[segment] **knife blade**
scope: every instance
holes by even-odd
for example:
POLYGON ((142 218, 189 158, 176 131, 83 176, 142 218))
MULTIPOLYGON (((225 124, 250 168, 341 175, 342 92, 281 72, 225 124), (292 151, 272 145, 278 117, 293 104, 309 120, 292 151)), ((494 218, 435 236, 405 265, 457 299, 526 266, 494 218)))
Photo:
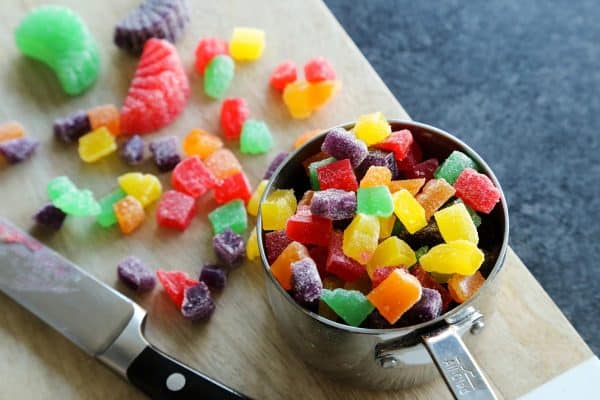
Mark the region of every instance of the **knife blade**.
POLYGON ((4 219, 0 216, 0 290, 41 319, 86 352, 106 364, 154 399, 248 399, 250 398, 220 383, 166 355, 148 343, 142 334, 146 313, 140 306, 39 242, 4 219))

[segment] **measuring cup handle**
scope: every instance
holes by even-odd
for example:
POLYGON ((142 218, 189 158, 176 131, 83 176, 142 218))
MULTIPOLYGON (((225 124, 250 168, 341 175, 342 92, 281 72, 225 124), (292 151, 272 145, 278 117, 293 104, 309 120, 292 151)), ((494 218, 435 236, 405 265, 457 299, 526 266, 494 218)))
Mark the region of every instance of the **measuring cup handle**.
POLYGON ((421 338, 425 347, 429 353, 455 399, 460 400, 497 400, 497 398, 478 365, 458 334, 455 327, 450 325, 430 333, 422 335, 421 338))

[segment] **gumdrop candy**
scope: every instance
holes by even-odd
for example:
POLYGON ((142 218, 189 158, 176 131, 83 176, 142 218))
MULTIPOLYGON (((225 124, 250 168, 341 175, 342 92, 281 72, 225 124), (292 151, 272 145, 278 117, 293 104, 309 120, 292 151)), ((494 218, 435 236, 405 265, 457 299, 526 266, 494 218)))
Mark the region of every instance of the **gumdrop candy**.
POLYGON ((390 182, 388 186, 392 194, 405 188, 411 195, 416 196, 419 192, 425 183, 425 178, 418 178, 414 179, 396 180, 390 182))
POLYGON ((440 179, 431 179, 424 186, 419 194, 417 194, 416 199, 425 211, 425 217, 428 221, 438 209, 455 195, 455 190, 446 180, 440 179))
POLYGON ((470 168, 466 168, 459 176, 454 185, 456 190, 456 194, 465 204, 474 210, 488 214, 494 209, 495 205, 499 202, 501 195, 499 190, 494 185, 490 178, 470 168))
POLYGON ((53 124, 53 131, 56 138, 68 143, 76 142, 82 136, 92 130, 88 116, 86 112, 79 110, 63 118, 56 119, 53 124))
POLYGON ((393 213, 388 217, 380 217, 378 218, 380 222, 380 230, 379 239, 382 240, 387 238, 391 236, 396 221, 396 217, 393 213))
POLYGON ((223 141, 217 136, 200 129, 192 129, 184 138, 182 146, 184 155, 189 157, 195 155, 199 156, 202 160, 206 160, 211 155, 223 147, 223 141))
POLYGON ((263 52, 265 47, 265 32, 259 29, 251 28, 236 27, 233 31, 230 42, 229 48, 231 56, 238 61, 249 61, 259 59, 263 52))
POLYGON ((196 321, 208 319, 213 313, 215 309, 215 305, 208 287, 204 282, 199 282, 198 284, 184 290, 184 296, 181 308, 181 312, 184 318, 192 321, 196 321))
POLYGON ((333 189, 338 189, 348 191, 356 191, 358 188, 358 183, 350 162, 348 159, 344 159, 320 166, 316 169, 320 190, 333 189))
POLYGON ((327 80, 308 84, 308 104, 312 111, 317 111, 323 107, 333 99, 342 88, 341 82, 337 80, 327 80))
POLYGON ((370 168, 374 166, 385 167, 390 171, 391 175, 391 179, 396 179, 398 176, 398 170, 397 163, 392 152, 388 152, 379 150, 370 150, 367 155, 361 164, 357 167, 355 172, 358 179, 363 179, 366 174, 370 168))
POLYGON ((35 152, 39 144, 39 142, 33 138, 23 137, 0 142, 0 155, 10 164, 17 164, 30 158, 35 152))
POLYGON ((357 199, 357 213, 359 213, 381 217, 389 217, 394 212, 394 207, 391 195, 387 186, 374 186, 372 187, 367 187, 359 188, 356 193, 357 199))
POLYGON ((293 145, 294 149, 296 149, 300 147, 313 138, 319 135, 322 131, 322 129, 312 129, 305 131, 296 138, 293 145))
POLYGON ((152 132, 164 127, 174 121, 184 108, 190 93, 190 85, 180 59, 174 46, 166 40, 151 38, 146 43, 140 60, 123 106, 121 110, 121 131, 130 134, 142 134, 152 132))
POLYGON ((336 74, 335 70, 329 61, 323 57, 316 57, 307 61, 304 67, 304 74, 307 81, 312 82, 317 82, 336 79, 336 74))
POLYGON ((304 81, 295 81, 285 86, 283 93, 283 100, 291 116, 296 119, 301 119, 309 117, 312 114, 313 110, 310 103, 309 94, 309 83, 304 81))
POLYGON ((115 138, 106 127, 101 127, 79 138, 79 149, 78 149, 80 157, 84 162, 90 163, 95 162, 118 150, 115 138))
POLYGON ((232 58, 227 55, 218 55, 211 60, 206 67, 204 74, 204 91, 206 95, 214 99, 219 99, 223 97, 233 81, 235 67, 232 58))
POLYGON ((367 171, 367 172, 360 182, 360 188, 363 188, 379 186, 385 186, 389 188, 391 181, 392 176, 390 171, 387 167, 375 166, 371 166, 367 171))
POLYGON ((331 237, 333 230, 332 220, 313 215, 310 213, 310 209, 308 208, 303 212, 299 211, 287 220, 286 231, 286 235, 291 239, 304 244, 312 244, 316 245, 327 246, 331 237))
POLYGON ((393 194, 392 196, 394 207, 394 212, 398 219, 403 225, 409 233, 413 234, 426 226, 427 222, 425 211, 421 205, 407 190, 403 189, 393 194))
POLYGON ((433 178, 434 173, 437 169, 439 164, 438 159, 432 158, 421 162, 415 165, 414 165, 413 169, 409 171, 405 171, 406 177, 411 179, 422 178, 429 180, 433 178))
POLYGON ((350 192, 337 189, 329 189, 321 191, 314 192, 310 204, 310 209, 312 214, 321 217, 327 218, 333 220, 341 220, 353 218, 356 212, 357 204, 356 194, 354 192, 350 192))
POLYGON ((271 178, 274 173, 285 160, 289 155, 289 153, 287 152, 279 152, 272 160, 268 166, 263 177, 264 180, 267 180, 271 178))
POLYGON ((185 289, 198 285, 198 281, 189 277, 186 273, 179 271, 165 271, 159 268, 156 273, 158 280, 169 297, 179 308, 183 302, 185 289))
POLYGON ((353 130, 357 138, 365 142, 369 146, 374 145, 383 141, 391 134, 391 127, 381 112, 377 112, 372 114, 367 114, 359 116, 353 130))
POLYGON ((201 271, 199 279, 201 281, 211 288, 218 289, 222 289, 225 287, 227 279, 227 274, 226 270, 216 265, 204 265, 201 271))
POLYGON ((476 245, 469 241, 465 240, 458 240, 448 243, 440 244, 433 247, 424 255, 419 260, 420 264, 425 271, 446 274, 450 274, 473 275, 480 267, 484 260, 484 254, 476 245))
POLYGON ((149 145, 149 149, 153 157, 154 162, 160 172, 167 172, 172 170, 181 160, 181 156, 178 147, 178 139, 174 136, 166 136, 152 141, 149 145))
POLYGON ((23 126, 19 123, 15 121, 10 121, 0 125, 0 143, 10 140, 20 138, 25 136, 25 132, 23 126))
POLYGON ((391 151, 394 153, 396 160, 404 160, 407 156, 409 152, 414 141, 412 133, 408 129, 403 129, 403 130, 392 132, 385 140, 378 143, 373 146, 379 149, 391 151))
POLYGON ((365 267, 356 261, 344 254, 343 247, 343 232, 336 231, 332 234, 328 249, 327 257, 325 265, 327 273, 332 274, 340 278, 346 282, 353 281, 358 279, 365 275, 365 267))
POLYGON ((477 164, 472 159, 462 152, 455 150, 449 155, 439 168, 435 171, 434 176, 439 179, 445 179, 450 185, 454 184, 461 173, 466 168, 477 169, 477 164))
POLYGON ((195 198, 200 197, 210 189, 214 188, 218 182, 210 170, 203 163, 198 156, 192 156, 180 162, 174 169, 171 176, 171 182, 174 188, 178 191, 186 194, 195 198))
POLYGON ((453 300, 447 288, 443 285, 438 282, 432 277, 430 273, 426 272, 420 265, 415 265, 410 269, 410 273, 416 277, 421 283, 422 287, 436 290, 441 296, 442 304, 442 308, 441 312, 446 312, 453 300))
POLYGON ((320 274, 326 274, 326 263, 329 251, 327 247, 323 246, 314 246, 309 249, 309 253, 310 257, 315 263, 320 274))
POLYGON ((362 214, 357 214, 348 227, 344 230, 343 247, 343 251, 345 255, 355 260, 364 265, 369 261, 376 249, 378 244, 379 230, 379 220, 374 216, 362 214))
POLYGON ((266 253, 269 264, 273 264, 278 257, 285 248, 292 242, 285 233, 284 229, 265 233, 264 239, 266 253))
POLYGON ((420 282, 413 276, 401 268, 397 268, 382 282, 367 295, 368 300, 372 303, 386 320, 393 325, 399 320, 401 316, 418 302, 422 295, 422 288, 420 282))
POLYGON ((364 142, 357 139, 349 132, 343 128, 339 127, 331 130, 327 133, 321 147, 321 150, 326 153, 339 160, 345 159, 349 159, 352 166, 354 168, 358 167, 363 161, 368 154, 368 150, 364 142))
POLYGON ((297 68, 295 63, 290 60, 286 60, 277 65, 271 74, 269 80, 271 86, 275 89, 279 91, 283 91, 287 85, 296 81, 297 77, 297 68))
POLYGON ((87 112, 88 118, 90 122, 91 130, 95 130, 101 127, 106 127, 113 135, 118 136, 120 133, 120 114, 118 109, 113 104, 107 104, 91 108, 87 112))
POLYGON ((416 165, 422 161, 423 153, 421 148, 419 144, 414 140, 409 147, 408 152, 404 158, 400 160, 401 159, 396 158, 397 162, 398 170, 405 174, 410 174, 413 170, 416 165))
POLYGON ((100 59, 98 48, 94 39, 82 19, 69 8, 58 6, 41 6, 29 12, 16 28, 15 35, 16 43, 21 52, 48 65, 56 74, 63 89, 68 95, 77 95, 82 93, 94 83, 99 75, 100 59))
POLYGON ((120 156, 127 164, 132 165, 138 165, 143 161, 144 157, 144 143, 142 138, 138 135, 132 136, 124 142, 120 150, 120 156))
POLYGON ((303 259, 309 257, 309 253, 305 246, 293 240, 281 253, 271 265, 270 270, 272 274, 286 291, 292 289, 292 263, 303 259))
POLYGON ((117 222, 117 218, 115 214, 113 206, 118 201, 126 197, 128 195, 120 188, 115 190, 99 200, 99 204, 101 210, 96 219, 96 222, 103 227, 109 227, 115 225, 117 222))
POLYGON ((306 206, 310 208, 314 194, 317 192, 310 190, 306 190, 308 191, 305 191, 302 197, 298 203, 298 207, 302 206, 306 206))
POLYGON ((53 179, 48 183, 47 188, 47 192, 48 198, 52 201, 54 201, 65 193, 78 190, 73 182, 68 177, 64 176, 60 176, 53 179))
POLYGON ((450 242, 456 240, 467 240, 473 242, 474 244, 478 244, 479 238, 476 226, 473 222, 471 217, 464 204, 458 203, 437 211, 434 215, 435 219, 441 234, 446 242, 450 242))
POLYGON ((186 230, 195 216, 197 211, 195 198, 186 194, 173 190, 169 190, 163 194, 158 204, 156 211, 156 216, 157 224, 161 226, 181 230, 186 230))
POLYGON ((398 267, 400 266, 408 268, 415 264, 417 260, 414 252, 406 242, 394 236, 393 236, 381 242, 377 247, 367 265, 367 271, 370 277, 372 276, 375 270, 380 267, 391 266, 398 267))
POLYGON ((312 189, 317 190, 321 189, 318 177, 317 170, 319 167, 330 164, 336 161, 336 158, 331 157, 316 161, 309 164, 308 169, 309 178, 311 185, 312 189))
POLYGON ((254 228, 251 233, 248 239, 246 246, 246 256, 248 260, 252 261, 259 257, 260 252, 259 251, 258 243, 257 238, 257 233, 256 228, 254 228))
POLYGON ((217 208, 208 214, 208 217, 212 225, 214 234, 218 234, 229 228, 236 233, 243 234, 247 228, 247 216, 243 201, 238 199, 229 202, 217 208))
POLYGON ((181 36, 185 27, 190 20, 189 13, 185 0, 144 0, 139 6, 132 10, 116 25, 114 33, 114 43, 119 47, 134 54, 139 54, 142 50, 145 43, 151 38, 163 38, 173 43, 181 36))
POLYGON ((309 304, 320 298, 323 287, 319 272, 315 263, 311 258, 305 258, 291 263, 291 268, 292 274, 291 279, 294 298, 299 302, 305 304, 309 304))
POLYGON ((278 189, 269 194, 263 202, 261 206, 261 210, 262 226, 264 230, 277 230, 284 229, 289 218, 295 214, 297 206, 297 201, 293 190, 278 189))
POLYGON ((37 224, 47 227, 53 230, 59 230, 62 226, 66 217, 66 215, 63 211, 56 207, 52 204, 47 204, 40 209, 36 212, 33 218, 37 224))
POLYGON ((195 66, 196 70, 199 74, 203 74, 208 63, 217 55, 229 55, 229 48, 228 43, 224 40, 212 37, 206 37, 199 40, 195 50, 195 66))
POLYGON ((250 119, 243 123, 242 132, 240 138, 240 151, 245 154, 261 154, 269 152, 273 146, 273 137, 266 123, 264 122, 250 119))
POLYGON ((242 171, 242 167, 234 154, 229 150, 224 148, 216 151, 207 158, 205 160, 205 164, 212 172, 217 179, 224 179, 242 171))
POLYGON ((128 256, 117 265, 117 274, 121 282, 133 290, 141 292, 153 289, 156 283, 153 271, 148 268, 138 257, 128 256))
POLYGON ((220 123, 223 135, 226 139, 233 140, 238 139, 242 133, 242 131, 244 124, 248 119, 250 115, 250 109, 246 100, 242 98, 227 98, 222 103, 220 113, 220 123))
POLYGON ((134 173, 127 173, 118 177, 118 183, 125 193, 134 197, 145 207, 151 204, 161 196, 162 192, 162 186, 157 177, 151 174, 144 174, 136 172, 134 173))
POLYGON ((258 215, 259 205, 265 189, 269 180, 263 179, 256 188, 252 194, 248 202, 247 206, 247 210, 250 215, 256 216, 258 215))
POLYGON ((245 173, 241 172, 219 181, 215 187, 213 192, 215 201, 219 204, 226 203, 234 199, 240 199, 247 203, 252 195, 252 189, 245 173))
POLYGON ((232 267, 237 265, 242 261, 245 250, 245 244, 242 236, 234 232, 230 228, 226 228, 224 231, 214 236, 212 242, 213 248, 218 258, 227 266, 232 267))
POLYGON ((404 314, 399 322, 399 325, 412 325, 430 321, 440 316, 442 312, 442 299, 440 294, 437 290, 422 287, 422 292, 420 300, 416 303, 404 314))
POLYGON ((452 299, 458 303, 463 303, 475 294, 479 289, 485 283, 485 279, 478 270, 476 273, 470 276, 466 276, 455 274, 448 280, 448 289, 452 299))
POLYGON ((121 230, 125 234, 129 234, 136 230, 142 223, 145 219, 145 213, 142 204, 134 196, 129 195, 124 198, 116 202, 113 206, 117 221, 121 230))
POLYGON ((359 326, 373 310, 374 308, 370 301, 361 292, 353 290, 337 289, 333 290, 323 289, 321 296, 322 300, 338 315, 349 325, 354 326, 359 326))
POLYGON ((371 274, 371 278, 372 286, 373 289, 380 285, 395 269, 400 268, 396 266, 385 266, 383 267, 379 267, 374 270, 371 274))
POLYGON ((100 206, 95 200, 92 192, 88 190, 76 190, 65 192, 53 201, 53 204, 62 211, 68 215, 81 216, 97 216, 101 211, 100 206))

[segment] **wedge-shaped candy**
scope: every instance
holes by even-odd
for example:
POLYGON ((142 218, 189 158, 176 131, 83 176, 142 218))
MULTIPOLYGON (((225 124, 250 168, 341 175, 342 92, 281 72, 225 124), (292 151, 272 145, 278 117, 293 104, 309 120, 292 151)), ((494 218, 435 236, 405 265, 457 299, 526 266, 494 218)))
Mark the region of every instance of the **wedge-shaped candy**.
POLYGON ((373 310, 374 308, 365 295, 359 291, 353 290, 337 289, 333 290, 323 289, 321 296, 321 299, 338 315, 349 325, 354 326, 359 326, 373 310))
POLYGON ((424 255, 419 260, 420 264, 425 271, 434 273, 449 274, 472 275, 479 269, 484 260, 484 254, 476 245, 469 241, 465 240, 457 240, 452 242, 438 245, 433 247, 424 255))
POLYGON ((455 274, 448 280, 448 289, 453 300, 458 303, 462 303, 474 295, 485 282, 485 279, 478 270, 476 273, 470 276, 466 276, 455 274))
POLYGON ((403 189, 393 194, 392 196, 394 207, 394 212, 398 219, 404 226, 409 233, 413 234, 426 226, 427 222, 424 209, 407 190, 403 189))
POLYGON ((271 265, 271 272, 285 290, 289 290, 292 289, 292 263, 303 259, 309 257, 309 253, 305 246, 297 242, 291 242, 281 253, 271 265))
POLYGON ((370 277, 377 268, 389 266, 397 267, 402 266, 406 268, 409 268, 417 262, 416 257, 414 252, 406 242, 394 236, 385 240, 378 245, 373 255, 367 264, 367 271, 370 277))
POLYGON ((458 203, 436 212, 434 216, 439 229, 442 236, 447 243, 455 240, 467 240, 477 244, 479 240, 477 229, 468 211, 463 203, 458 203))
POLYGON ((393 325, 399 320, 401 316, 417 303, 420 299, 422 294, 422 288, 420 282, 413 276, 400 267, 391 272, 389 276, 368 294, 367 298, 378 310, 381 314, 389 323, 393 325))
POLYGON ((145 207, 151 204, 161 196, 162 192, 162 185, 156 176, 149 174, 144 174, 136 172, 134 173, 128 173, 121 175, 118 179, 119 184, 125 193, 134 197, 145 207))
POLYGON ((79 138, 79 149, 78 149, 80 157, 84 162, 91 163, 95 162, 109 155, 117 150, 117 146, 115 138, 106 127, 101 127, 79 138))
POLYGON ((344 230, 343 245, 343 251, 345 255, 364 265, 368 263, 376 249, 378 244, 379 230, 379 221, 377 217, 363 214, 357 214, 354 218, 349 226, 344 230))
POLYGON ((261 206, 261 212, 263 228, 265 230, 276 230, 285 229, 288 219, 296 213, 297 201, 293 190, 288 190, 278 189, 269 194, 261 206))

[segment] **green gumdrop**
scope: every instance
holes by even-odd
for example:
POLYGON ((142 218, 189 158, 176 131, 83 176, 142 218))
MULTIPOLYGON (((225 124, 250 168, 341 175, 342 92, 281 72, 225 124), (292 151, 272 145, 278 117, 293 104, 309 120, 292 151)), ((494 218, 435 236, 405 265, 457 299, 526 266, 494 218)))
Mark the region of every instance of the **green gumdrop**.
POLYGON ((117 223, 117 219, 116 215, 114 211, 113 205, 120 200, 126 197, 127 195, 122 189, 118 188, 101 199, 99 200, 100 210, 96 220, 99 225, 106 228, 114 225, 117 223))
POLYGON ((375 186, 371 187, 359 188, 357 192, 357 213, 361 213, 381 217, 389 217, 393 212, 393 201, 389 190, 387 186, 375 186))
POLYGON ((222 98, 227 90, 230 86, 234 76, 234 63, 231 57, 224 55, 218 55, 209 62, 204 73, 204 90, 207 96, 217 99, 222 98))
POLYGON ((70 191, 63 194, 54 201, 54 205, 68 215, 79 216, 97 216, 101 210, 100 205, 95 200, 92 192, 88 190, 76 190, 74 191, 70 191))
POLYGON ((269 152, 273 145, 273 138, 266 123, 265 122, 249 119, 243 125, 240 140, 240 151, 245 154, 261 154, 269 152))
POLYGON ((53 179, 48 183, 47 188, 47 194, 49 199, 53 202, 65 193, 72 191, 78 191, 75 185, 69 178, 65 176, 60 176, 53 179))
POLYGON ((26 55, 47 64, 56 74, 62 87, 68 95, 73 95, 81 94, 95 82, 99 74, 100 64, 100 58, 97 44, 82 19, 69 8, 58 6, 41 6, 28 13, 18 26, 15 32, 15 40, 18 48, 26 55))
POLYGON ((311 184, 312 190, 320 190, 320 185, 318 180, 317 169, 318 168, 325 165, 338 161, 334 158, 329 156, 329 158, 311 163, 308 168, 309 172, 309 176, 311 184))
POLYGON ((459 151, 453 151, 443 163, 437 169, 434 173, 434 177, 444 179, 450 184, 453 185, 462 171, 466 168, 470 168, 478 170, 477 164, 465 154, 459 151))
POLYGON ((238 199, 229 202, 217 208, 210 213, 209 213, 208 217, 211 223, 215 234, 221 234, 227 227, 239 234, 243 234, 246 230, 248 224, 247 219, 246 209, 242 200, 238 199))
POLYGON ((347 290, 339 288, 332 291, 324 288, 321 295, 322 300, 338 315, 347 323, 352 326, 359 326, 375 308, 369 301, 365 295, 358 291, 354 290, 347 290))

